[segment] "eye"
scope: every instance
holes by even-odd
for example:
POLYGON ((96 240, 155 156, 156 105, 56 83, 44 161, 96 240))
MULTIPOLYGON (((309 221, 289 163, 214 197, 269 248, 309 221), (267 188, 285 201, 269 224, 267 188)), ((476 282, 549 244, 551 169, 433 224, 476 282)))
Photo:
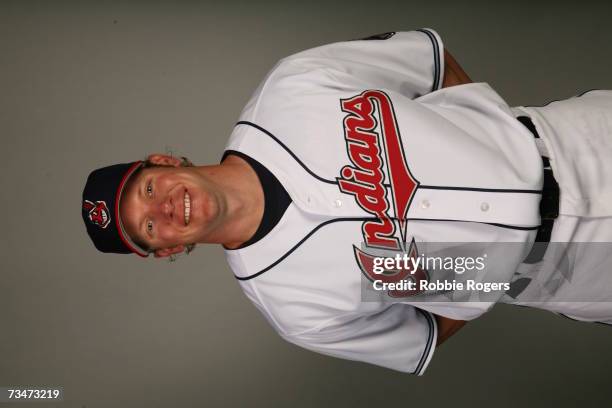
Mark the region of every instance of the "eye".
POLYGON ((146 224, 147 231, 150 235, 152 233, 153 229, 153 222, 150 220, 148 220, 146 224))
POLYGON ((146 186, 146 193, 148 197, 152 197, 153 191, 152 183, 149 181, 146 186))

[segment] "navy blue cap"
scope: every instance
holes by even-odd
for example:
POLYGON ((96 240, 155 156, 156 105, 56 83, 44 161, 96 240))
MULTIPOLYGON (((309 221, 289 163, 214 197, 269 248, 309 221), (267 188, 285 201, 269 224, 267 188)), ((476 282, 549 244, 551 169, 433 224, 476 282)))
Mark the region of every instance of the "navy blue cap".
POLYGON ((128 180, 144 165, 142 161, 112 165, 95 170, 90 173, 83 191, 82 216, 89 236, 98 250, 108 253, 135 253, 144 257, 148 256, 148 252, 133 241, 126 232, 119 213, 121 196, 128 180))

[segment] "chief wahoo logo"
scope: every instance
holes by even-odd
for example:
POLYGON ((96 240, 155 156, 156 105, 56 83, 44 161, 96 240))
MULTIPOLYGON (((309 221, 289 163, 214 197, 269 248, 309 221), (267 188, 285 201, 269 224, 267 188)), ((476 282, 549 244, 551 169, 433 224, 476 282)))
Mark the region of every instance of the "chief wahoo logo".
POLYGON ((110 213, 106 204, 104 201, 99 201, 93 202, 88 200, 84 200, 83 207, 88 213, 88 218, 90 222, 104 229, 108 226, 111 220, 110 213))

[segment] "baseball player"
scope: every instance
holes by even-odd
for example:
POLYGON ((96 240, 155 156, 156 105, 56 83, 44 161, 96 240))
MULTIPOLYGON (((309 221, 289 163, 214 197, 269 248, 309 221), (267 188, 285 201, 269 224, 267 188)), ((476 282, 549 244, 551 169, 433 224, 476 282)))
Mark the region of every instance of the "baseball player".
MULTIPOLYGON (((473 83, 444 47, 436 31, 425 29, 408 32, 392 32, 355 41, 340 42, 304 51, 281 60, 259 86, 241 114, 219 165, 194 167, 184 160, 164 155, 150 155, 147 161, 108 166, 91 172, 84 189, 82 214, 89 235, 99 251, 166 257, 188 250, 196 243, 220 243, 225 247, 227 260, 243 291, 280 335, 288 341, 320 353, 365 362, 420 375, 428 365, 435 347, 465 324, 486 311, 497 301, 528 304, 535 295, 547 294, 546 308, 582 320, 612 321, 611 307, 557 301, 539 272, 548 255, 533 255, 534 242, 610 241, 612 208, 611 157, 612 92, 596 91, 542 107, 511 107, 486 83, 473 83), (395 299, 363 299, 363 285, 377 276, 372 274, 373 259, 380 254, 419 254, 433 242, 478 242, 487 247, 506 242, 502 261, 494 264, 495 279, 511 284, 511 289, 488 301, 426 302, 409 293, 388 293, 395 299)), ((603 277, 595 285, 601 300, 607 300, 610 286, 603 277)), ((411 269, 411 278, 419 282, 428 280, 427 270, 411 269)), ((576 274, 579 283, 593 270, 585 267, 576 274)), ((555 294, 560 294, 570 282, 557 281, 555 294)), ((383 280, 407 271, 380 274, 383 280)))

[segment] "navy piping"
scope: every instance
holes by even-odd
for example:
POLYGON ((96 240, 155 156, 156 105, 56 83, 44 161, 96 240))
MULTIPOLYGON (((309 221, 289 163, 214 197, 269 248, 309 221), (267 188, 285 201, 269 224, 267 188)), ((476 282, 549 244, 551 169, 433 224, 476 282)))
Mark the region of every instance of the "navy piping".
POLYGON ((419 375, 422 373, 423 367, 430 353, 433 343, 434 324, 432 320, 433 320, 431 313, 422 310, 416 307, 416 310, 424 315, 428 322, 429 327, 430 331, 426 346, 423 354, 413 374, 419 375))
POLYGON ((513 226, 504 224, 492 223, 485 223, 485 224, 503 228, 517 230, 529 231, 530 230, 538 230, 540 226, 533 226, 527 227, 513 226))
POLYGON ((418 188, 437 190, 446 190, 469 191, 487 192, 504 193, 518 193, 541 194, 543 190, 519 189, 502 189, 484 188, 480 188, 445 186, 436 186, 424 185, 420 184, 418 188))
MULTIPOLYGON (((467 187, 443 186, 434 186, 419 184, 418 188, 438 190, 472 191, 506 193, 518 193, 541 194, 542 190, 516 189, 495 189, 489 188, 467 187)), ((245 125, 253 127, 269 136, 281 146, 286 151, 311 175, 317 179, 325 183, 337 185, 336 181, 326 179, 318 175, 308 168, 292 151, 270 132, 258 125, 248 121, 240 121, 235 124, 237 125, 245 125)), ((389 183, 384 186, 390 187, 389 183)))
MULTIPOLYGON (((522 105, 525 107, 543 107, 547 106, 552 103, 562 101, 567 100, 567 98, 565 99, 558 99, 552 100, 548 102, 543 105, 522 105)), ((590 89, 588 90, 583 92, 577 95, 574 96, 577 97, 581 97, 585 95, 590 92, 595 91, 602 90, 604 89, 590 89)))
POLYGON ((503 228, 517 230, 537 230, 540 226, 531 226, 527 227, 515 226, 504 224, 494 223, 490 223, 474 221, 459 220, 451 219, 438 219, 416 218, 406 218, 407 221, 413 220, 414 221, 427 221, 438 222, 436 221, 445 222, 468 222, 482 224, 490 225, 503 228))
POLYGON ((274 262, 260 271, 256 273, 249 276, 243 277, 234 276, 239 280, 244 281, 252 279, 262 274, 276 266, 293 252, 300 246, 317 231, 324 226, 335 222, 350 221, 365 221, 373 218, 361 217, 356 217, 354 218, 339 218, 326 221, 318 225, 290 249, 284 254, 280 257, 274 262))
POLYGON ((321 181, 325 183, 337 185, 337 182, 320 177, 308 168, 291 150, 276 137, 272 133, 261 127, 251 122, 247 121, 238 121, 235 125, 245 125, 253 127, 269 136, 275 141, 297 161, 310 175, 321 181))
POLYGON ((419 29, 415 30, 423 33, 428 36, 432 44, 434 56, 434 79, 432 88, 432 92, 438 90, 440 83, 440 70, 439 45, 435 37, 429 30, 423 29, 419 29))
MULTIPOLYGON (((264 273, 273 268, 286 258, 300 246, 316 232, 323 227, 331 223, 347 221, 365 221, 378 219, 374 217, 353 217, 351 218, 337 218, 326 221, 318 225, 314 228, 289 250, 270 265, 259 271, 251 275, 245 277, 241 277, 234 275, 236 279, 243 281, 249 280, 259 276, 264 273)), ((493 223, 483 223, 475 221, 470 221, 446 219, 435 219, 413 218, 407 218, 406 220, 420 221, 461 222, 471 222, 490 225, 503 228, 518 230, 536 230, 540 226, 526 227, 513 226, 493 223)))
POLYGON ((563 317, 572 321, 584 323, 592 323, 600 325, 608 326, 608 327, 612 326, 612 323, 608 323, 599 321, 589 321, 581 320, 570 317, 565 314, 561 313, 559 313, 557 314, 563 317))

